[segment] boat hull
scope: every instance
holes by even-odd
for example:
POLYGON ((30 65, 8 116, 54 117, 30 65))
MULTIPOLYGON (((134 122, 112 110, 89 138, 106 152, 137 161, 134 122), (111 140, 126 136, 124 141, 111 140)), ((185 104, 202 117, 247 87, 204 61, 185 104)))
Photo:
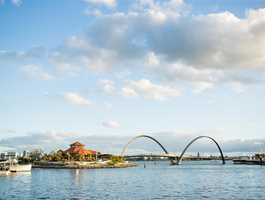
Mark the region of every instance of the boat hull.
POLYGON ((2 170, 4 171, 0 170, 0 176, 8 176, 10 173, 10 171, 6 171, 2 170))
POLYGON ((10 166, 9 171, 12 172, 27 172, 31 171, 32 165, 30 164, 26 164, 28 165, 14 165, 10 166))

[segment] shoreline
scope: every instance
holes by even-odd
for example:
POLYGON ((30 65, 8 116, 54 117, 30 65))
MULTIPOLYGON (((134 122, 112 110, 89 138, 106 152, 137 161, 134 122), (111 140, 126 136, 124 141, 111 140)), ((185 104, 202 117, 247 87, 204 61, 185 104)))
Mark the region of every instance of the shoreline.
POLYGON ((32 168, 39 168, 44 169, 42 168, 53 169, 94 169, 119 168, 123 168, 136 167, 137 165, 137 164, 129 162, 122 162, 113 164, 109 162, 100 163, 92 162, 73 161, 67 162, 53 162, 39 161, 33 163, 32 168))

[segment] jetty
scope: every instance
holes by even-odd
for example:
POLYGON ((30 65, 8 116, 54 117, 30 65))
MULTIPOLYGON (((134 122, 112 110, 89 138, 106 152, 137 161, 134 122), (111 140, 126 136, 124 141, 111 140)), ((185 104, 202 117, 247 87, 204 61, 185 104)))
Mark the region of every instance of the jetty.
POLYGON ((234 161, 233 159, 233 164, 243 165, 241 164, 248 165, 265 165, 265 160, 261 160, 253 159, 254 160, 248 159, 235 159, 234 161))

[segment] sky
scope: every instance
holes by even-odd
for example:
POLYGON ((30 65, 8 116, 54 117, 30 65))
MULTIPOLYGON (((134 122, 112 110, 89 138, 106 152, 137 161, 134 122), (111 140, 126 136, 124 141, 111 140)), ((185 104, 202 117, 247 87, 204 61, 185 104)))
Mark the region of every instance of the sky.
POLYGON ((200 0, 67 0, 47 1, 35 0, 0 0, 0 149, 24 149, 40 147, 49 150, 63 146, 76 139, 82 139, 87 145, 109 151, 120 148, 125 141, 131 137, 143 133, 157 136, 166 143, 175 151, 191 138, 200 135, 208 135, 214 137, 226 146, 228 151, 257 151, 264 142, 265 125, 264 121, 265 117, 265 4, 264 0, 200 0), (100 145, 100 140, 109 143, 109 147, 104 149, 104 145, 100 145), (231 144, 242 148, 232 149, 231 144), (171 141, 176 140, 176 144, 171 141))

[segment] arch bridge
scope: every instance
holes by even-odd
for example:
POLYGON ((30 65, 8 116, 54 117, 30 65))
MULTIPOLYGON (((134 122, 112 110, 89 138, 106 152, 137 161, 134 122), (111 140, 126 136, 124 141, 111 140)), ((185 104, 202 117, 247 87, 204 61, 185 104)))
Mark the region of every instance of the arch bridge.
POLYGON ((153 137, 152 136, 144 135, 140 135, 136 136, 129 140, 129 141, 124 147, 122 150, 121 155, 123 157, 126 150, 127 152, 128 147, 131 143, 139 138, 147 138, 159 145, 165 154, 168 154, 168 152, 164 146, 157 140, 153 137))
POLYGON ((225 161, 222 150, 220 146, 214 138, 207 136, 199 136, 190 141, 185 147, 179 157, 174 154, 169 153, 165 147, 157 140, 153 137, 148 135, 138 135, 129 140, 129 141, 123 148, 120 156, 123 157, 128 148, 131 143, 140 138, 145 138, 149 139, 157 144, 162 150, 165 156, 168 157, 171 162, 171 164, 175 165, 179 165, 181 162, 185 153, 192 144, 196 141, 203 138, 209 139, 210 141, 214 142, 218 149, 222 160, 222 164, 225 164, 225 161))

